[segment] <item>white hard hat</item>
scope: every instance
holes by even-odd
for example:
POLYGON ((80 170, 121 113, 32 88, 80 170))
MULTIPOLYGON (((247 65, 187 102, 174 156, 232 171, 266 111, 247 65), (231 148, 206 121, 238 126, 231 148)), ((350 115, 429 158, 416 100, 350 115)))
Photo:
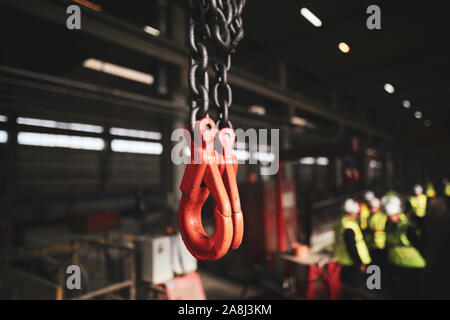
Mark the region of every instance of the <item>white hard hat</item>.
POLYGON ((379 199, 375 197, 376 198, 371 199, 370 202, 370 206, 373 208, 377 208, 379 209, 381 205, 381 203, 379 199))
POLYGON ((401 201, 398 197, 394 196, 390 196, 385 200, 384 207, 384 212, 388 215, 393 215, 401 212, 401 201))
POLYGON ((367 201, 370 201, 375 198, 375 196, 374 192, 370 191, 366 191, 364 195, 364 199, 367 201))
POLYGON ((346 200, 344 204, 344 208, 345 212, 350 213, 356 214, 359 213, 360 209, 358 202, 353 199, 350 198, 346 200))
POLYGON ((417 184, 414 187, 414 193, 417 194, 422 194, 423 192, 423 187, 421 185, 417 184))

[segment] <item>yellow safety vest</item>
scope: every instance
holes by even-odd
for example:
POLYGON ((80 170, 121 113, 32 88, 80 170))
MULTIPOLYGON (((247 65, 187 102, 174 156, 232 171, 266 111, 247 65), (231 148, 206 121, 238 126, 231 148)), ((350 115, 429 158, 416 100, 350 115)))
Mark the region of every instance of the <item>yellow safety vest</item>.
POLYGON ((427 203, 427 196, 423 194, 422 194, 415 196, 410 196, 409 201, 413 210, 414 214, 419 217, 423 217, 426 215, 427 203))
POLYGON ((448 181, 445 185, 445 195, 448 197, 450 197, 450 184, 448 181))
POLYGON ((354 231, 355 237, 356 248, 358 253, 361 260, 364 264, 371 264, 371 258, 360 228, 358 224, 355 220, 350 219, 347 215, 345 215, 337 221, 335 227, 335 232, 334 255, 335 259, 345 266, 353 266, 354 262, 351 258, 346 247, 344 237, 345 230, 350 229, 354 231))
POLYGON ((426 192, 426 196, 432 198, 436 196, 436 193, 434 187, 432 183, 429 183, 427 186, 426 192))
POLYGON ((368 227, 371 232, 367 235, 367 241, 369 248, 374 249, 384 249, 386 242, 386 230, 385 230, 387 219, 387 215, 380 211, 371 215, 369 220, 368 227))
MULTIPOLYGON (((411 221, 403 214, 401 214, 399 222, 394 226, 390 226, 387 230, 386 246, 389 263, 397 267, 412 268, 424 268, 426 265, 426 261, 417 249, 412 246, 407 236, 407 230, 409 226, 413 225, 411 221)), ((415 228, 417 233, 420 233, 419 229, 415 228)))
POLYGON ((365 203, 361 203, 360 205, 361 207, 359 219, 359 223, 361 230, 366 230, 368 225, 368 220, 370 216, 370 211, 368 207, 365 203))

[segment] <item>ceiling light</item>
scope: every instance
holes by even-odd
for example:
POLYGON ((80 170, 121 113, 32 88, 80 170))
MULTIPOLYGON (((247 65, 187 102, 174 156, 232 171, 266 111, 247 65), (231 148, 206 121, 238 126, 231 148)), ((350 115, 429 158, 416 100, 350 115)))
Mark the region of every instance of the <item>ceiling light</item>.
POLYGON ((291 118, 291 123, 298 126, 303 126, 303 127, 308 125, 308 121, 307 120, 300 117, 295 116, 291 118))
POLYGON ((415 114, 415 118, 420 119, 422 118, 422 112, 418 111, 416 111, 415 114))
POLYGON ((350 48, 348 44, 344 42, 340 42, 338 46, 338 47, 341 52, 346 53, 350 52, 350 48))
POLYGON ((316 27, 320 27, 322 24, 321 20, 316 16, 309 10, 306 8, 302 8, 300 11, 301 15, 305 18, 312 24, 316 27))
POLYGON ((143 29, 145 32, 151 35, 156 36, 156 37, 160 35, 160 31, 157 29, 150 26, 145 26, 143 29))
POLYGON ((389 83, 386 83, 384 86, 384 90, 389 93, 391 94, 395 92, 395 88, 389 83))
POLYGON ((254 105, 249 108, 249 112, 263 116, 264 114, 265 116, 266 110, 264 107, 256 105, 254 105))
POLYGON ((425 127, 430 127, 431 125, 431 121, 429 120, 425 120, 424 123, 425 127))
POLYGON ((154 83, 154 79, 153 75, 144 73, 142 72, 127 68, 106 62, 91 58, 89 58, 83 62, 83 67, 97 71, 102 72, 116 76, 143 83, 148 85, 152 85, 154 83))
POLYGON ((411 106, 411 104, 409 100, 404 100, 402 103, 403 107, 408 108, 412 107, 411 106))

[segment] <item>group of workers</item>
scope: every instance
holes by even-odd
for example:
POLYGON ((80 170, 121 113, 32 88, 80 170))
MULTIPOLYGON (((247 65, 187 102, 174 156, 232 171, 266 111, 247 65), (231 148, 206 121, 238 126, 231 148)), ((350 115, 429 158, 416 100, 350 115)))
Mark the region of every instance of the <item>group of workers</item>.
POLYGON ((436 196, 434 188, 429 183, 425 193, 421 185, 415 185, 411 196, 407 200, 403 210, 402 202, 399 196, 393 191, 388 192, 380 199, 371 191, 366 192, 362 201, 352 198, 346 200, 343 206, 344 213, 340 219, 336 222, 335 231, 334 258, 342 265, 341 278, 344 288, 361 287, 365 285, 367 277, 366 268, 370 265, 376 265, 380 268, 381 278, 381 290, 393 298, 421 298, 421 280, 426 264, 426 254, 424 246, 426 239, 426 226, 425 222, 430 199, 436 196))

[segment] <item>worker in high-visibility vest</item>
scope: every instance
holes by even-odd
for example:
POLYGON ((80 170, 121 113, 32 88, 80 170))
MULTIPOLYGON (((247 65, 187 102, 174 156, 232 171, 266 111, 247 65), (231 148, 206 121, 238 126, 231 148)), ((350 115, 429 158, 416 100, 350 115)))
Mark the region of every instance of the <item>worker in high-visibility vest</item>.
POLYGON ((443 182, 444 184, 444 193, 446 200, 447 207, 447 211, 449 211, 450 209, 450 183, 447 178, 444 178, 443 182))
POLYGON ((366 191, 364 195, 364 201, 360 202, 360 206, 359 223, 360 227, 363 232, 364 233, 367 228, 368 224, 368 220, 370 216, 370 211, 369 206, 370 202, 374 197, 375 199, 375 194, 371 191, 366 191))
POLYGON ((377 198, 373 198, 370 202, 371 215, 369 219, 368 226, 369 231, 367 235, 366 240, 373 263, 383 268, 386 264, 385 243, 386 245, 386 226, 387 218, 386 214, 381 211, 381 201, 377 198))
POLYGON ((414 195, 410 196, 406 206, 406 210, 405 211, 408 215, 410 219, 414 221, 415 223, 421 230, 423 235, 425 236, 426 230, 426 218, 427 210, 429 199, 424 193, 423 195, 423 189, 421 185, 418 184, 414 186, 413 192, 414 190, 414 195))
POLYGON ((430 180, 428 183, 427 181, 426 190, 426 196, 430 198, 435 198, 436 196, 436 192, 433 184, 430 180))
POLYGON ((354 286, 362 282, 361 273, 365 272, 367 265, 371 263, 371 258, 361 230, 357 221, 360 210, 358 202, 353 199, 347 199, 344 204, 343 208, 346 213, 335 223, 335 232, 334 255, 335 259, 342 265, 341 276, 341 280, 344 285, 350 286, 354 286))
POLYGON ((422 252, 421 232, 415 225, 401 210, 401 202, 398 197, 392 196, 384 202, 384 212, 388 215, 388 220, 386 226, 386 244, 387 256, 393 288, 392 292, 395 298, 416 298, 420 296, 421 278, 423 271, 426 266, 426 262, 422 252))

